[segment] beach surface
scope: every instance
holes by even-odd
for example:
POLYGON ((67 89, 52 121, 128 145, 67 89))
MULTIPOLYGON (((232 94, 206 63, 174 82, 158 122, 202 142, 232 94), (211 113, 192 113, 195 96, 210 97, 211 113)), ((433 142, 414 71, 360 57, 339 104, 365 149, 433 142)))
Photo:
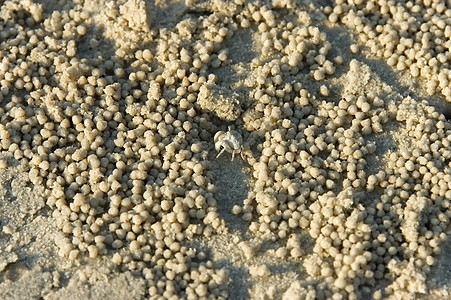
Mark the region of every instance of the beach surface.
POLYGON ((0 2, 0 299, 451 299, 451 243, 450 239, 451 197, 451 1, 274 0, 270 1, 222 0, 100 0, 8 0, 0 2))

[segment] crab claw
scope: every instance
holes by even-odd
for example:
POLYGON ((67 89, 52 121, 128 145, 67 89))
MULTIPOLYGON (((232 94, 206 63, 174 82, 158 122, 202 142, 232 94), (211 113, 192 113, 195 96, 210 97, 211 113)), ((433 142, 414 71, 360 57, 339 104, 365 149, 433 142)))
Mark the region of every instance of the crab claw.
POLYGON ((218 151, 219 152, 223 146, 221 142, 217 142, 216 141, 215 146, 216 151, 218 151))
POLYGON ((220 131, 218 131, 214 136, 214 141, 216 142, 218 141, 220 136, 224 134, 226 132, 220 131))

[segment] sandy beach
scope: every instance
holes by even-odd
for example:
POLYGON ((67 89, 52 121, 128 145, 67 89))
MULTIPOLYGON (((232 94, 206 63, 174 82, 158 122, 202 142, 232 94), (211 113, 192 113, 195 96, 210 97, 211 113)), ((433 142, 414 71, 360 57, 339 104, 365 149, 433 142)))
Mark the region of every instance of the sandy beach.
POLYGON ((6 0, 0 2, 0 299, 225 299, 451 299, 451 245, 450 241, 451 193, 451 1, 336 0, 183 0, 6 0))

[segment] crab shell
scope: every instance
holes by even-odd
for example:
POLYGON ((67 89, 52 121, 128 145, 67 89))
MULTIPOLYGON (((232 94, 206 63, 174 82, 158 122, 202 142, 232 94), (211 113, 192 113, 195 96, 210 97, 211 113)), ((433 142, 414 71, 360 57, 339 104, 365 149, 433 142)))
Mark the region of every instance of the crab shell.
POLYGON ((215 149, 220 152, 221 147, 223 147, 229 152, 240 152, 242 143, 242 138, 239 133, 235 131, 229 130, 228 132, 220 131, 216 133, 214 137, 215 145, 215 149))
POLYGON ((218 153, 221 149, 222 146, 227 152, 240 152, 241 149, 239 148, 234 148, 235 145, 230 141, 224 140, 220 141, 217 141, 215 144, 215 148, 218 153))

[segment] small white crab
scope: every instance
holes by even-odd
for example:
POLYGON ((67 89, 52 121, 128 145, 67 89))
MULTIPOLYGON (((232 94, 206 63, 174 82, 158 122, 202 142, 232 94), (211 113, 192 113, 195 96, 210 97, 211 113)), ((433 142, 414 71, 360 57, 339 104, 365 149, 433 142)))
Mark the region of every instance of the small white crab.
POLYGON ((215 145, 215 149, 220 153, 216 156, 218 157, 225 151, 232 153, 232 162, 236 153, 242 153, 242 137, 237 131, 231 130, 230 125, 227 132, 221 131, 217 132, 214 137, 215 145))

